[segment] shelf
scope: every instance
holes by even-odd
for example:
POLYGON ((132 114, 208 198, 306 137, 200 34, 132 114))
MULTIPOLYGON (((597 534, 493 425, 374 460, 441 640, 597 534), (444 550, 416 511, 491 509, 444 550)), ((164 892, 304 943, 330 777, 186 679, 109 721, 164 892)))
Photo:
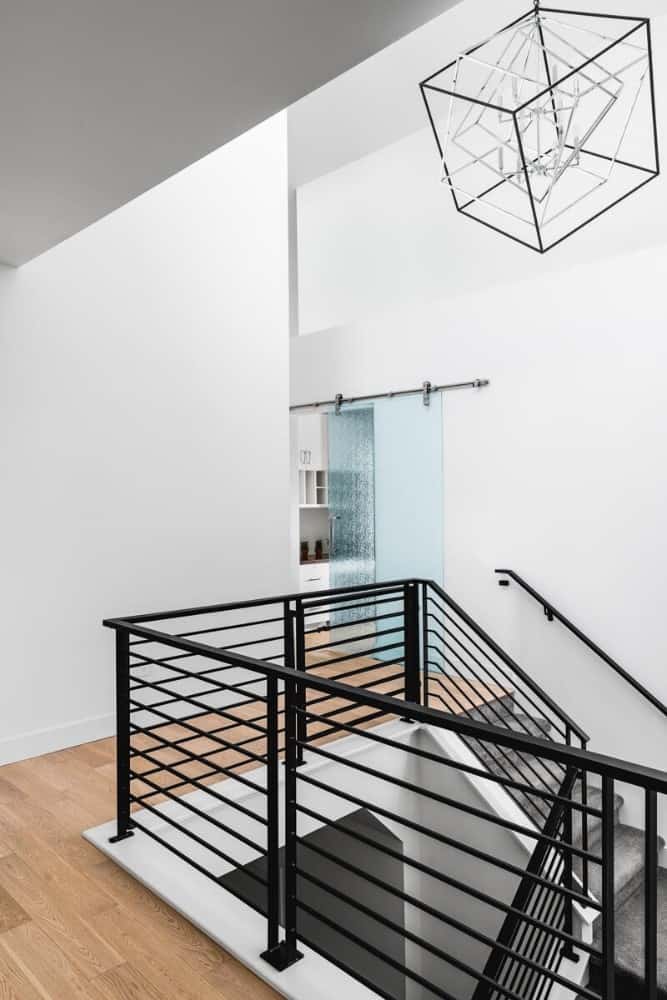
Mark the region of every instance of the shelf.
POLYGON ((326 508, 328 504, 328 474, 326 470, 301 470, 299 472, 299 507, 304 508, 326 508))
POLYGON ((328 510, 328 504, 299 504, 299 509, 315 509, 328 510))

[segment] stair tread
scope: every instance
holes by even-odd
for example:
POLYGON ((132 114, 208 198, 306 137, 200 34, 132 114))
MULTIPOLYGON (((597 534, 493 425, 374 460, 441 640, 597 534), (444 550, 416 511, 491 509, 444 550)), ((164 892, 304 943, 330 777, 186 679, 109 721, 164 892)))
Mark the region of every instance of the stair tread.
MULTIPOLYGON (((640 978, 644 979, 644 887, 643 883, 616 912, 616 964, 640 978)), ((667 870, 659 869, 657 890, 658 894, 658 942, 667 941, 667 870)), ((667 949, 659 946, 657 978, 660 989, 667 989, 667 949)))
MULTIPOLYGON (((644 831, 622 824, 617 824, 614 833, 615 840, 614 861, 614 894, 616 911, 623 907, 631 895, 635 893, 643 882, 644 862, 644 831)), ((590 890, 597 899, 601 899, 602 889, 601 865, 591 864, 589 868, 590 890)), ((600 919, 596 923, 596 937, 600 934, 600 919)))

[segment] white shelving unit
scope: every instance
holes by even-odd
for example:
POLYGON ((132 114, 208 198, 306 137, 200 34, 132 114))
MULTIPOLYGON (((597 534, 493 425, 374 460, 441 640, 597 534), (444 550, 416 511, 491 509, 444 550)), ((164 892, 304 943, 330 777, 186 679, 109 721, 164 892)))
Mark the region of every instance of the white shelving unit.
POLYGON ((323 469, 299 469, 299 507, 304 508, 324 508, 328 506, 328 472, 323 469))

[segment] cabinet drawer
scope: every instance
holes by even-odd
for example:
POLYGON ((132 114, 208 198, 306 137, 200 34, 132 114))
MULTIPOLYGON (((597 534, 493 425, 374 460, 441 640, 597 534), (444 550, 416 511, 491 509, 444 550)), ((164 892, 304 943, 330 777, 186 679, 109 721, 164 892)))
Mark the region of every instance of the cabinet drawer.
POLYGON ((326 590, 329 586, 329 568, 327 564, 305 564, 300 567, 300 589, 303 591, 309 591, 326 590))

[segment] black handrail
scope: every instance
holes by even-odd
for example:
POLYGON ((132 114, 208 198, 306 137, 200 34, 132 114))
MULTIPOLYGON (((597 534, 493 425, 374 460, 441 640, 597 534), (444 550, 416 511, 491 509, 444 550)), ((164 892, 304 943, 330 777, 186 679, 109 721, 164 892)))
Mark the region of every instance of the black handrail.
MULTIPOLYGON (((450 714, 338 681, 308 674, 307 679, 299 677, 299 682, 331 696, 377 709, 385 715, 408 714, 414 721, 451 731, 459 735, 475 738, 511 749, 528 752, 582 770, 588 769, 613 779, 636 784, 645 789, 667 795, 667 772, 641 765, 633 762, 556 743, 550 740, 450 714)), ((166 633, 135 624, 128 619, 106 619, 102 624, 121 633, 127 632, 176 649, 194 653, 215 661, 248 669, 268 677, 275 677, 280 681, 294 681, 295 673, 293 669, 189 640, 174 637, 166 633)))
POLYGON ((542 606, 549 620, 556 619, 563 625, 604 662, 656 708, 662 715, 667 717, 667 706, 591 639, 544 597, 515 572, 509 569, 496 569, 495 573, 512 579, 536 601, 542 606))
MULTIPOLYGON (((583 743, 588 742, 589 737, 517 663, 433 580, 418 578, 406 579, 342 587, 318 591, 308 603, 309 608, 332 604, 334 599, 342 600, 344 595, 351 601, 357 593, 361 597, 365 594, 374 597, 385 592, 397 592, 408 583, 423 584, 430 588, 465 621, 468 625, 489 647, 501 661, 521 678, 524 684, 546 704, 556 717, 576 734, 583 743)), ((301 592, 248 600, 127 616, 106 620, 104 624, 117 620, 135 625, 201 615, 255 608, 268 605, 276 605, 303 597, 301 592)))

